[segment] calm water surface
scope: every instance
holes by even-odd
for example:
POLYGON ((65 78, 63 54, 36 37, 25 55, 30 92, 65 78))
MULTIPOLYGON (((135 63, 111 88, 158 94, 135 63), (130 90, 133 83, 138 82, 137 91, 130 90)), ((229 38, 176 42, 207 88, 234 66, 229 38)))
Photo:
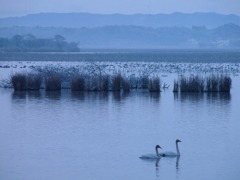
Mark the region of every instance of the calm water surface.
POLYGON ((103 180, 113 180, 172 179, 186 180, 199 179, 224 180, 229 179, 234 180, 240 178, 240 156, 239 151, 240 147, 239 114, 239 89, 233 89, 231 94, 194 94, 174 95, 171 91, 158 94, 151 94, 147 92, 132 92, 128 94, 110 93, 72 93, 68 90, 64 90, 60 93, 46 93, 45 91, 24 93, 25 92, 14 92, 10 89, 0 89, 1 106, 0 111, 0 179, 7 180, 50 180, 55 179, 62 180, 69 179, 74 180, 81 179, 90 180, 94 179, 103 180), (181 139, 180 149, 181 155, 180 159, 172 158, 162 158, 159 162, 142 160, 138 157, 143 154, 154 153, 154 145, 159 144, 165 150, 175 150, 175 138, 181 139))
POLYGON ((98 50, 83 50, 78 53, 48 53, 50 52, 42 53, 37 53, 15 52, 17 53, 9 52, 0 52, 0 61, 101 61, 101 62, 105 61, 122 62, 120 61, 133 62, 168 62, 178 62, 205 63, 240 63, 240 49, 212 50, 180 50, 182 49, 176 50, 151 50, 153 49, 145 50, 139 49, 127 50, 122 50, 100 49, 98 50))

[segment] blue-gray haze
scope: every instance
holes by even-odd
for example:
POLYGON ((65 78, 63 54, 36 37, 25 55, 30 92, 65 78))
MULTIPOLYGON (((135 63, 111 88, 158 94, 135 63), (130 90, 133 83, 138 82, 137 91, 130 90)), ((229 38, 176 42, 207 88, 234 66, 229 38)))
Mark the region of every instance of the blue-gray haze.
MULTIPOLYGON (((66 41, 78 43, 79 48, 159 48, 240 48, 240 17, 235 15, 224 15, 213 13, 202 13, 186 14, 180 13, 149 15, 145 14, 133 15, 114 14, 110 15, 106 15, 83 13, 60 13, 56 14, 52 13, 46 13, 44 14, 36 14, 18 18, 4 18, 0 19, 0 37, 7 38, 11 38, 15 35, 18 34, 28 39, 29 34, 31 34, 38 38, 51 38, 58 34, 65 37, 66 41)), ((0 47, 4 44, 1 38, 0 43, 0 47)))
POLYGON ((61 0, 20 0, 0 0, 0 17, 20 16, 32 13, 49 12, 80 12, 103 13, 107 14, 112 13, 122 13, 126 14, 143 13, 151 14, 164 13, 183 12, 187 13, 198 12, 215 12, 225 14, 240 14, 240 0, 181 0, 140 0, 100 0, 67 0, 69 1, 61 0))

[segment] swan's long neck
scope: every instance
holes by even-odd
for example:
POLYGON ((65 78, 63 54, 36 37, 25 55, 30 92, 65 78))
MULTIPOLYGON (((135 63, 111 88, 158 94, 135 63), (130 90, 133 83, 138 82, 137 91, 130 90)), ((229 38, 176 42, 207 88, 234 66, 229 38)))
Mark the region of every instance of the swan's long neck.
POLYGON ((178 142, 176 142, 176 147, 177 155, 180 156, 180 150, 179 152, 178 142))
POLYGON ((158 147, 155 148, 156 154, 157 156, 161 156, 160 155, 158 151, 158 147))

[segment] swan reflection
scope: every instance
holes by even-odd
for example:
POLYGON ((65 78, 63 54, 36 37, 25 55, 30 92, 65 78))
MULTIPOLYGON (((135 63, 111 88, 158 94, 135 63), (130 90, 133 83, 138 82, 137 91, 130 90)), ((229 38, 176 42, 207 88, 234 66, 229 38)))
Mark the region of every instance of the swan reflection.
POLYGON ((180 156, 177 156, 176 161, 176 168, 178 171, 179 167, 179 164, 180 156))

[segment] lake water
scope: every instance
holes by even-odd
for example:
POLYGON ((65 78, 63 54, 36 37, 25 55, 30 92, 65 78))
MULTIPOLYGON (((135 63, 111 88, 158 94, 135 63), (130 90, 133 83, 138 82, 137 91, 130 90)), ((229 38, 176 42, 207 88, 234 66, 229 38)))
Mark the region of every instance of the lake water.
POLYGON ((240 146, 240 123, 239 118, 240 96, 239 76, 232 76, 233 86, 230 94, 219 93, 207 94, 173 94, 170 89, 159 93, 152 93, 141 91, 133 91, 129 93, 107 93, 95 92, 73 93, 69 90, 63 90, 59 93, 53 92, 48 93, 43 90, 39 92, 15 92, 11 89, 0 88, 0 179, 7 180, 64 180, 68 179, 75 180, 81 179, 88 180, 96 179, 101 180, 133 180, 157 179, 200 180, 206 179, 217 180, 223 180, 227 179, 236 180, 240 178, 240 156, 239 152, 240 146), (175 151, 175 142, 177 138, 183 142, 179 143, 181 155, 180 159, 174 158, 162 158, 157 162, 138 159, 141 155, 155 152, 154 148, 157 143, 162 147, 162 151, 175 151))
POLYGON ((78 53, 22 53, 20 52, 16 53, 0 52, 0 61, 109 61, 120 62, 124 61, 129 62, 134 62, 138 61, 142 62, 146 61, 147 62, 183 62, 200 63, 198 62, 207 63, 240 63, 240 53, 239 49, 215 50, 154 50, 139 50, 135 49, 131 50, 114 50, 100 49, 98 50, 83 50, 78 53))
POLYGON ((163 92, 159 94, 151 94, 147 92, 132 92, 128 94, 100 93, 80 93, 74 94, 68 90, 64 90, 60 93, 46 93, 45 91, 24 93, 25 92, 14 92, 8 89, 0 89, 1 107, 0 112, 1 116, 0 125, 0 178, 6 180, 56 179, 60 180, 69 179, 99 179, 103 180, 110 179, 120 180, 125 179, 207 179, 217 180, 222 179, 238 179, 240 175, 240 156, 239 152, 240 146, 240 133, 239 110, 240 102, 236 92, 229 94, 193 94, 175 95, 171 92, 163 92), (177 163, 177 158, 163 158, 157 163, 153 161, 145 161, 138 158, 141 154, 154 153, 155 144, 160 144, 164 150, 175 150, 175 138, 181 139, 180 148, 181 156, 177 163))

